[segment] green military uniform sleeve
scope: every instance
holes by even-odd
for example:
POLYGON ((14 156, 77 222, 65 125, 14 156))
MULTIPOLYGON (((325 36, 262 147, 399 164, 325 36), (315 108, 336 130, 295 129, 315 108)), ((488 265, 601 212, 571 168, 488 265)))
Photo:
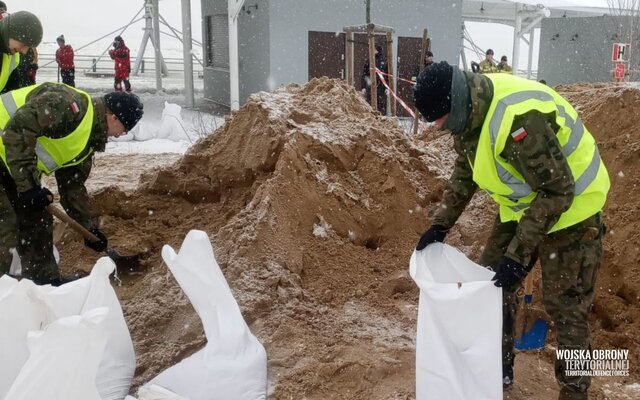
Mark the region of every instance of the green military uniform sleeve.
POLYGON ((60 202, 67 214, 87 229, 97 226, 96 221, 93 220, 91 215, 89 197, 85 184, 91 172, 93 156, 90 156, 81 163, 77 165, 60 169, 55 172, 56 179, 60 196, 60 202))
POLYGON ((536 111, 532 111, 516 119, 512 127, 512 133, 521 128, 526 131, 526 136, 516 142, 510 135, 502 154, 517 170, 537 195, 520 220, 514 237, 508 247, 505 255, 525 265, 529 263, 531 254, 564 212, 569 209, 573 199, 575 183, 569 166, 556 136, 557 126, 552 115, 543 114, 536 111))
POLYGON ((473 196, 478 186, 473 180, 473 173, 466 155, 462 149, 459 137, 456 136, 454 145, 458 154, 452 174, 443 193, 443 197, 434 214, 432 223, 444 226, 448 228, 452 227, 456 222, 473 196))
POLYGON ((26 103, 16 112, 7 125, 2 139, 6 149, 6 160, 19 192, 25 191, 36 186, 40 185, 40 181, 35 150, 38 136, 45 136, 55 138, 63 137, 70 133, 78 126, 84 115, 84 111, 75 113, 71 106, 74 101, 80 110, 86 110, 87 102, 84 97, 67 89, 63 85, 52 86, 48 84, 43 84, 28 95, 26 103))

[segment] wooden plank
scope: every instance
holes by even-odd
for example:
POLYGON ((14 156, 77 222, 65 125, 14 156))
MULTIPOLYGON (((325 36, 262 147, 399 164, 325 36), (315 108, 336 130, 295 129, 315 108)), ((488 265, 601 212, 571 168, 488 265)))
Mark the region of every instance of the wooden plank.
POLYGON ((377 81, 376 74, 374 71, 376 66, 375 57, 375 48, 374 25, 369 23, 368 35, 369 55, 369 66, 370 70, 369 73, 370 81, 371 105, 374 110, 377 110, 377 81))
MULTIPOLYGON (((421 49, 420 62, 420 72, 424 67, 424 61, 425 55, 427 48, 429 39, 428 36, 428 29, 425 28, 423 32, 422 45, 421 49)), ((415 115, 413 127, 413 135, 417 135, 419 124, 419 118, 420 116, 416 106, 414 106, 414 111, 415 115)))
POLYGON ((345 62, 346 66, 346 77, 348 85, 354 85, 354 71, 355 67, 354 62, 354 45, 353 41, 354 37, 354 32, 347 32, 345 44, 346 48, 346 58, 345 62))
MULTIPOLYGON (((393 54, 393 41, 391 32, 387 32, 386 35, 387 62, 388 66, 388 72, 389 76, 386 78, 391 91, 395 93, 395 85, 393 61, 394 61, 393 54)), ((396 116, 396 101, 394 96, 390 92, 389 96, 390 104, 390 111, 392 116, 396 116)))
MULTIPOLYGON (((342 29, 346 32, 365 33, 369 32, 368 31, 368 26, 365 24, 366 25, 347 26, 342 29)), ((396 31, 391 27, 380 25, 375 25, 374 32, 377 33, 385 33, 390 32, 392 33, 396 31)))

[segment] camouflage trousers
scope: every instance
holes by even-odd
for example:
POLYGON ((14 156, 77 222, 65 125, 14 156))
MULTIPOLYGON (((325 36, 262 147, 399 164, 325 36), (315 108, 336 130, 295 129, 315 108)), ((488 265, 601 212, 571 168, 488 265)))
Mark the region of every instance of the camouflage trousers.
POLYGON ((4 166, 0 166, 0 276, 9 273, 12 259, 11 248, 15 248, 20 256, 22 265, 22 277, 33 280, 37 284, 46 284, 52 279, 58 277, 58 268, 53 253, 53 217, 45 210, 32 211, 24 208, 18 199, 15 184, 4 166))
MULTIPOLYGON (((544 306, 554 323, 559 349, 591 349, 587 316, 593 300, 595 281, 602 257, 602 240, 605 229, 599 213, 584 221, 568 228, 547 235, 537 249, 542 271, 544 306)), ((501 223, 498 216, 491 234, 479 263, 495 270, 515 234, 517 226, 516 222, 501 223)), ((512 368, 515 356, 514 347, 515 317, 517 306, 516 292, 521 283, 503 290, 503 368, 512 368)), ((580 400, 587 399, 587 391, 591 381, 590 377, 572 377, 565 374, 565 362, 555 361, 555 374, 560 387, 560 400, 580 400)))

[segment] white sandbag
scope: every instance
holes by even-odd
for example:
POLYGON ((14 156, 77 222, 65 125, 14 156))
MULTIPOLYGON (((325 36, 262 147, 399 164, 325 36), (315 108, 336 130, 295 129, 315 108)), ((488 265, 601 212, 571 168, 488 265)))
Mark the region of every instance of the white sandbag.
POLYGON ((159 128, 156 135, 156 138, 168 139, 174 141, 190 140, 185 131, 184 123, 182 119, 181 112, 182 109, 179 105, 171 103, 165 101, 159 128))
POLYGON ((138 392, 138 400, 189 400, 170 391, 164 388, 154 384, 149 384, 140 388, 138 392))
POLYGON ((490 281, 495 273, 474 263, 455 248, 441 243, 428 245, 423 251, 414 251, 410 263, 410 274, 420 289, 416 346, 416 400, 495 400, 502 399, 501 340, 502 330, 502 291, 490 281))
MULTIPOLYGON (((188 233, 178 254, 170 247, 165 245, 162 251, 163 258, 201 319, 208 342, 202 350, 161 373, 150 382, 190 400, 250 400, 266 398, 267 384, 266 352, 261 344, 251 332, 245 322, 229 287, 215 259, 208 235, 204 232, 194 230, 188 233)), ((173 399, 173 397, 163 397, 158 399, 173 399)))
POLYGON ((29 292, 35 288, 35 284, 28 280, 18 281, 4 274, 0 279, 0 399, 4 399, 18 374, 29 357, 29 352, 27 344, 27 335, 29 331, 41 329, 43 322, 46 318, 46 306, 29 292))
POLYGON ((107 338, 106 321, 109 311, 105 306, 77 316, 65 317, 50 324, 42 331, 31 331, 28 336, 28 346, 31 354, 4 400, 68 400, 72 399, 83 400, 101 400, 95 385, 97 371, 107 338))
POLYGON ((122 400, 128 393, 135 370, 135 355, 133 345, 128 328, 126 324, 118 298, 109 280, 109 275, 115 270, 115 265, 109 257, 101 257, 92 270, 89 276, 56 288, 49 286, 38 286, 37 295, 47 306, 49 322, 68 316, 78 315, 98 307, 107 307, 109 312, 105 322, 105 327, 107 334, 107 343, 99 366, 96 384, 102 400, 122 400))

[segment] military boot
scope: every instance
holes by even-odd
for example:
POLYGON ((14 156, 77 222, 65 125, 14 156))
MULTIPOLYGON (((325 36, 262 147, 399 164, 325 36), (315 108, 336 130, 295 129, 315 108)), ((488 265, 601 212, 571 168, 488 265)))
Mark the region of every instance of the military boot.
POLYGON ((514 378, 513 370, 513 366, 511 365, 503 365, 503 391, 507 391, 513 388, 514 378))

